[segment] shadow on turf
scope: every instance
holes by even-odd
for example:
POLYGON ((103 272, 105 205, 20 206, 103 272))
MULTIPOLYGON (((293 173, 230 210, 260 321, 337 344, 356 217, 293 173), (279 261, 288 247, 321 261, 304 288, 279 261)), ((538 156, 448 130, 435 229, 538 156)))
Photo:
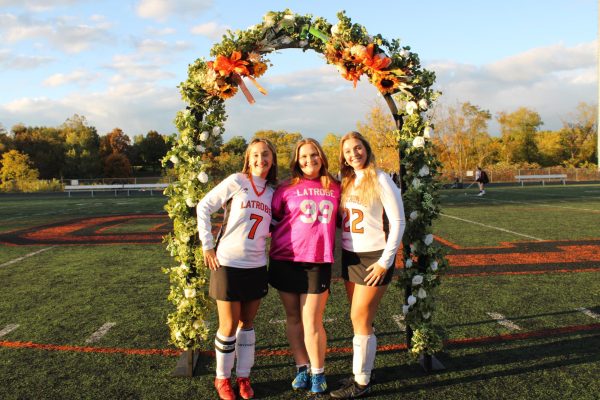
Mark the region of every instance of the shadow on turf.
MULTIPOLYGON (((442 372, 435 374, 437 379, 427 379, 424 383, 421 378, 426 374, 415 364, 394 367, 376 368, 377 382, 383 385, 379 389, 375 386, 372 395, 382 395, 400 393, 409 393, 433 388, 450 386, 524 374, 588 363, 600 363, 600 354, 597 350, 600 346, 600 335, 597 331, 586 334, 565 334, 563 339, 549 343, 540 343, 520 346, 508 349, 491 349, 474 354, 468 354, 450 357, 449 353, 438 354, 440 359, 447 369, 442 372), (419 379, 420 383, 398 387, 386 388, 384 384, 399 380, 414 380, 419 379), (489 368, 496 369, 492 372, 477 372, 478 369, 489 368)), ((500 344, 469 344, 451 347, 455 348, 467 348, 496 346, 500 344)))

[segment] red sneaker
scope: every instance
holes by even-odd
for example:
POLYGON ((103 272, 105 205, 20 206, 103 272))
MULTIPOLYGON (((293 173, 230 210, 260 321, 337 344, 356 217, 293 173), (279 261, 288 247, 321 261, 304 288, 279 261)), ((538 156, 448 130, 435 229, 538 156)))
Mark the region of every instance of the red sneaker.
POLYGON ((245 377, 237 377, 237 382, 239 389, 240 396, 244 399, 252 399, 254 396, 254 392, 251 386, 249 378, 245 377))
POLYGON ((236 400, 236 397, 231 385, 230 378, 226 378, 222 379, 216 378, 214 384, 219 396, 220 400, 236 400))

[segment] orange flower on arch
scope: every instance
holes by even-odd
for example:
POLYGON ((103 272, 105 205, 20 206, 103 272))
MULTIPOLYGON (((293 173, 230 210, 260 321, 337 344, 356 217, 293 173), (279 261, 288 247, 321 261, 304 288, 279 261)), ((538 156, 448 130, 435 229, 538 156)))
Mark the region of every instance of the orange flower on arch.
POLYGON ((381 71, 373 74, 371 80, 371 81, 378 89, 382 94, 393 94, 396 90, 400 83, 400 79, 392 73, 381 71))
POLYGON ((222 55, 218 55, 216 59, 212 65, 212 68, 216 71, 222 76, 227 76, 232 73, 236 73, 242 76, 246 76, 250 74, 247 68, 248 62, 241 59, 242 55, 240 51, 233 51, 230 57, 227 57, 222 55))
POLYGON ((364 51, 362 51, 356 55, 362 58, 362 63, 366 66, 375 71, 379 71, 388 67, 392 62, 391 58, 387 57, 384 52, 374 54, 375 45, 372 43, 367 45, 364 51))

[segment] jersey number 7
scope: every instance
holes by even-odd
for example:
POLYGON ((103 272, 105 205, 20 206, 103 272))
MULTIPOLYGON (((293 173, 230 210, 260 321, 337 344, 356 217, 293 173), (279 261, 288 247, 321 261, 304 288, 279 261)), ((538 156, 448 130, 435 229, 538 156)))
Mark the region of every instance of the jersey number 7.
POLYGON ((249 232, 248 237, 250 239, 254 239, 254 237, 260 223, 262 222, 263 218, 262 216, 255 214, 251 214, 250 217, 251 220, 254 220, 254 223, 249 232))

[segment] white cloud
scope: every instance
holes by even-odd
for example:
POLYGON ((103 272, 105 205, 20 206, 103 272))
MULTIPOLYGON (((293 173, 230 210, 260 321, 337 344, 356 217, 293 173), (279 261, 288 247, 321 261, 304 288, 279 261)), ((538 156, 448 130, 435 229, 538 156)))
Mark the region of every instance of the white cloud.
POLYGON ((146 29, 147 34, 150 36, 164 36, 171 35, 176 33, 176 29, 168 27, 166 28, 157 28, 151 27, 146 29))
POLYGON ((151 53, 170 53, 184 51, 191 47, 187 42, 181 41, 177 41, 173 43, 164 40, 150 39, 144 39, 136 42, 135 45, 136 49, 142 54, 151 53))
MULTIPOLYGON (((502 111, 511 112, 520 107, 526 107, 538 112, 544 122, 543 129, 559 129, 562 125, 561 119, 574 110, 579 102, 597 103, 597 86, 596 41, 568 47, 561 44, 534 49, 481 67, 453 62, 433 62, 425 67, 436 72, 436 87, 443 92, 439 104, 453 105, 457 102, 468 101, 490 111, 494 115, 502 111)), ((490 129, 492 134, 497 133, 497 123, 491 122, 490 129)))
POLYGON ((91 83, 100 77, 100 74, 96 73, 92 73, 88 71, 82 69, 78 69, 65 74, 61 73, 51 75, 51 76, 44 80, 43 85, 53 87, 71 84, 76 84, 85 85, 91 83))
POLYGON ((0 14, 0 33, 3 33, 3 40, 9 44, 27 40, 46 40, 59 50, 69 53, 78 53, 88 49, 97 43, 108 43, 112 38, 110 31, 111 24, 102 19, 96 17, 92 18, 92 24, 79 23, 68 17, 59 17, 46 20, 39 20, 27 15, 16 16, 11 14, 0 14))
POLYGON ((205 36, 211 39, 217 40, 221 38, 226 32, 230 27, 226 25, 220 25, 215 22, 210 22, 198 25, 191 28, 191 33, 193 34, 205 36))
POLYGON ((55 58, 43 56, 34 56, 19 54, 13 54, 11 50, 7 49, 0 49, 0 67, 7 69, 23 70, 26 69, 33 69, 46 64, 53 62, 55 58))
POLYGON ((27 125, 58 126, 75 113, 85 116, 91 125, 97 128, 100 135, 110 132, 113 128, 118 127, 131 137, 154 129, 162 133, 169 134, 176 131, 172 122, 175 116, 176 111, 182 107, 181 100, 176 88, 168 88, 135 84, 113 86, 104 92, 92 93, 73 93, 61 99, 52 99, 45 97, 17 99, 5 105, 0 105, 0 112, 9 127, 22 120, 27 125))
POLYGON ((164 21, 170 16, 175 14, 184 17, 197 16, 212 7, 213 1, 211 0, 179 0, 175 1, 171 0, 140 0, 136 7, 136 12, 140 17, 145 18, 154 19, 160 21, 164 21))
POLYGON ((46 11, 60 6, 66 6, 76 4, 81 2, 81 0, 17 0, 0 0, 0 7, 23 7, 31 11, 38 12, 46 11))

